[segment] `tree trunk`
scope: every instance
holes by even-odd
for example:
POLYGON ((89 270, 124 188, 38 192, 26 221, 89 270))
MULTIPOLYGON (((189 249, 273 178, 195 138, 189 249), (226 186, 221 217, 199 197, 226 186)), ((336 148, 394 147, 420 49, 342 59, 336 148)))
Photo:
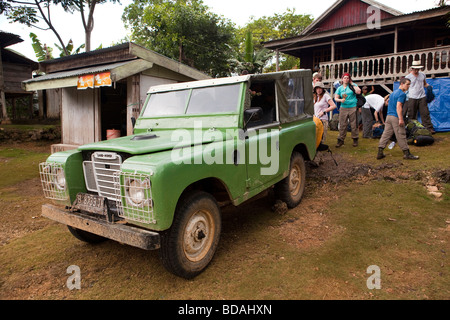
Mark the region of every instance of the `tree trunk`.
POLYGON ((87 22, 85 25, 85 51, 90 53, 91 49, 91 34, 94 27, 94 11, 98 0, 92 0, 89 7, 89 12, 87 22))
POLYGON ((90 52, 91 50, 91 31, 86 30, 85 33, 85 50, 86 52, 90 52))

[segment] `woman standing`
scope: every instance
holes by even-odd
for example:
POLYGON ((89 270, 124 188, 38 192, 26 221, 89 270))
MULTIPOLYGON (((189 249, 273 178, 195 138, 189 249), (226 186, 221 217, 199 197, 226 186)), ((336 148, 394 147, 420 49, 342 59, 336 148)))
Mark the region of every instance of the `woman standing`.
POLYGON ((314 86, 314 110, 315 116, 321 120, 323 124, 324 130, 323 136, 322 138, 322 142, 325 142, 327 134, 328 124, 328 113, 337 108, 333 100, 325 90, 324 86, 322 82, 316 82, 314 86))
POLYGON ((335 100, 341 103, 339 117, 339 126, 340 124, 338 141, 336 147, 337 148, 341 147, 344 143, 346 137, 347 131, 347 121, 349 121, 351 126, 353 144, 354 148, 358 146, 359 133, 357 123, 357 101, 356 94, 361 94, 361 89, 357 85, 352 82, 350 74, 345 73, 342 78, 342 85, 337 90, 335 94, 335 100))

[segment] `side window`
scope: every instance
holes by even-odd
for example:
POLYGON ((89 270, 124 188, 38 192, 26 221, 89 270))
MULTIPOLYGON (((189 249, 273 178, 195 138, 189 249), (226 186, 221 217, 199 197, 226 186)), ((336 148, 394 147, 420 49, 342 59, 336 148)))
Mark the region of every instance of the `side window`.
POLYGON ((303 82, 303 78, 293 78, 289 80, 288 84, 287 97, 289 105, 289 116, 294 117, 304 114, 305 110, 305 103, 303 82))
POLYGON ((274 80, 269 82, 253 82, 250 88, 251 96, 251 108, 255 108, 259 107, 263 110, 262 120, 249 123, 248 127, 254 127, 269 124, 277 121, 276 97, 275 90, 275 84, 274 80))

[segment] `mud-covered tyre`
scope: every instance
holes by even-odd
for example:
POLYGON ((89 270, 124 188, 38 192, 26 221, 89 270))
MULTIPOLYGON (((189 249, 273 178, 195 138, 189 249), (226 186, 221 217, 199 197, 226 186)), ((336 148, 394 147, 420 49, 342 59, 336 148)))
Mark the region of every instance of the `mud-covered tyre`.
POLYGON ((161 247, 159 251, 160 259, 167 270, 176 275, 186 279, 192 279, 204 271, 211 261, 217 249, 220 237, 221 229, 221 216, 219 207, 215 199, 208 193, 199 191, 188 194, 181 199, 177 207, 173 223, 169 230, 161 234, 161 247))
POLYGON ((305 187, 306 177, 306 171, 304 158, 301 154, 297 152, 293 152, 290 162, 290 166, 289 175, 275 186, 275 192, 276 198, 286 203, 289 208, 295 208, 301 202, 303 195, 305 187))
POLYGON ((92 244, 99 244, 109 239, 106 238, 98 235, 82 230, 69 226, 68 227, 68 228, 71 234, 76 238, 81 241, 92 244))

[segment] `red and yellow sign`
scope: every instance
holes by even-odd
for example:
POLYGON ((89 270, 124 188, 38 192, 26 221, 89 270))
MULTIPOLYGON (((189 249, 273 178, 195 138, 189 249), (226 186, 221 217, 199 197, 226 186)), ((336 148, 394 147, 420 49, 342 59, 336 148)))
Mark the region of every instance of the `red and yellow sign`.
POLYGON ((112 84, 110 73, 111 72, 103 72, 105 73, 100 73, 95 75, 94 80, 95 78, 95 87, 98 87, 111 86, 112 84))
POLYGON ((103 72, 105 73, 100 73, 96 74, 79 76, 78 79, 77 87, 79 90, 83 90, 89 88, 102 87, 106 86, 110 86, 112 85, 111 76, 110 72, 103 72))
POLYGON ((92 88, 94 87, 94 75, 85 75, 83 76, 79 76, 78 79, 77 88, 81 90, 83 89, 92 88))

